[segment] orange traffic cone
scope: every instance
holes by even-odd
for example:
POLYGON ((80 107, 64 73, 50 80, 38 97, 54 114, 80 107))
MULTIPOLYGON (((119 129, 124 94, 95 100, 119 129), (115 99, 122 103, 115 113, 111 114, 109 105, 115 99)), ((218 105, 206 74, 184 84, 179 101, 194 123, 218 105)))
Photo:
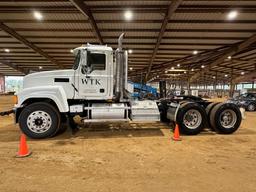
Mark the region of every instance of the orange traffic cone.
POLYGON ((19 158, 23 157, 27 157, 31 155, 31 152, 29 152, 28 147, 26 142, 26 138, 25 134, 22 133, 20 139, 19 151, 17 155, 15 156, 19 158))
POLYGON ((176 124, 173 137, 171 138, 175 141, 181 141, 180 135, 179 132, 179 127, 177 123, 176 124))

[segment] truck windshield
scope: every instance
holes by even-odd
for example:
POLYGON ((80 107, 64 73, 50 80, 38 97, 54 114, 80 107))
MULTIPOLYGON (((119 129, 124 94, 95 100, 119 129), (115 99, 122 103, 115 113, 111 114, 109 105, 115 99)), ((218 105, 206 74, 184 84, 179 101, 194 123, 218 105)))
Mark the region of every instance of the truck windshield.
POLYGON ((81 55, 80 50, 79 50, 75 58, 75 62, 74 63, 73 68, 75 71, 78 67, 80 62, 80 59, 81 55))

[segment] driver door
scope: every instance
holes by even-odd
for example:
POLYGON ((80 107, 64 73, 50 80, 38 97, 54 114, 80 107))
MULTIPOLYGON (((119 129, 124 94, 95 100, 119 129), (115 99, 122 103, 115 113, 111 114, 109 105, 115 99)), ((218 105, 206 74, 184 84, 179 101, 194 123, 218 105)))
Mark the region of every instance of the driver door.
POLYGON ((79 77, 79 94, 80 98, 87 99, 92 99, 101 100, 107 99, 108 94, 109 90, 108 84, 110 76, 109 71, 108 69, 107 71, 107 53, 104 51, 98 52, 100 51, 88 51, 84 50, 83 57, 83 58, 87 58, 80 64, 79 77))

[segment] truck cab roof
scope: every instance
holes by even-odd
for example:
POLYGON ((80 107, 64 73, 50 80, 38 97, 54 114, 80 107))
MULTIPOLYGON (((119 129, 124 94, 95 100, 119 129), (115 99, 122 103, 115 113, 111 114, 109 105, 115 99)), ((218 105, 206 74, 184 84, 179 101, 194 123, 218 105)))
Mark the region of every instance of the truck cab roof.
POLYGON ((83 45, 74 49, 73 52, 75 55, 77 54, 79 50, 83 50, 85 49, 89 50, 102 51, 112 51, 114 50, 110 47, 106 45, 95 45, 87 43, 86 45, 83 45))

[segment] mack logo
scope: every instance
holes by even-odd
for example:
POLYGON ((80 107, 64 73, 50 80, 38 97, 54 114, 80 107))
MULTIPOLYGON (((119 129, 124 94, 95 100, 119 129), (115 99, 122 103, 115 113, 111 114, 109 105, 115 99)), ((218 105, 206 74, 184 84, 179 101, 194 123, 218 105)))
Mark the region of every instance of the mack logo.
POLYGON ((101 85, 100 80, 101 79, 91 79, 85 78, 87 79, 82 79, 82 84, 84 84, 89 85, 87 84, 94 85, 101 85))

